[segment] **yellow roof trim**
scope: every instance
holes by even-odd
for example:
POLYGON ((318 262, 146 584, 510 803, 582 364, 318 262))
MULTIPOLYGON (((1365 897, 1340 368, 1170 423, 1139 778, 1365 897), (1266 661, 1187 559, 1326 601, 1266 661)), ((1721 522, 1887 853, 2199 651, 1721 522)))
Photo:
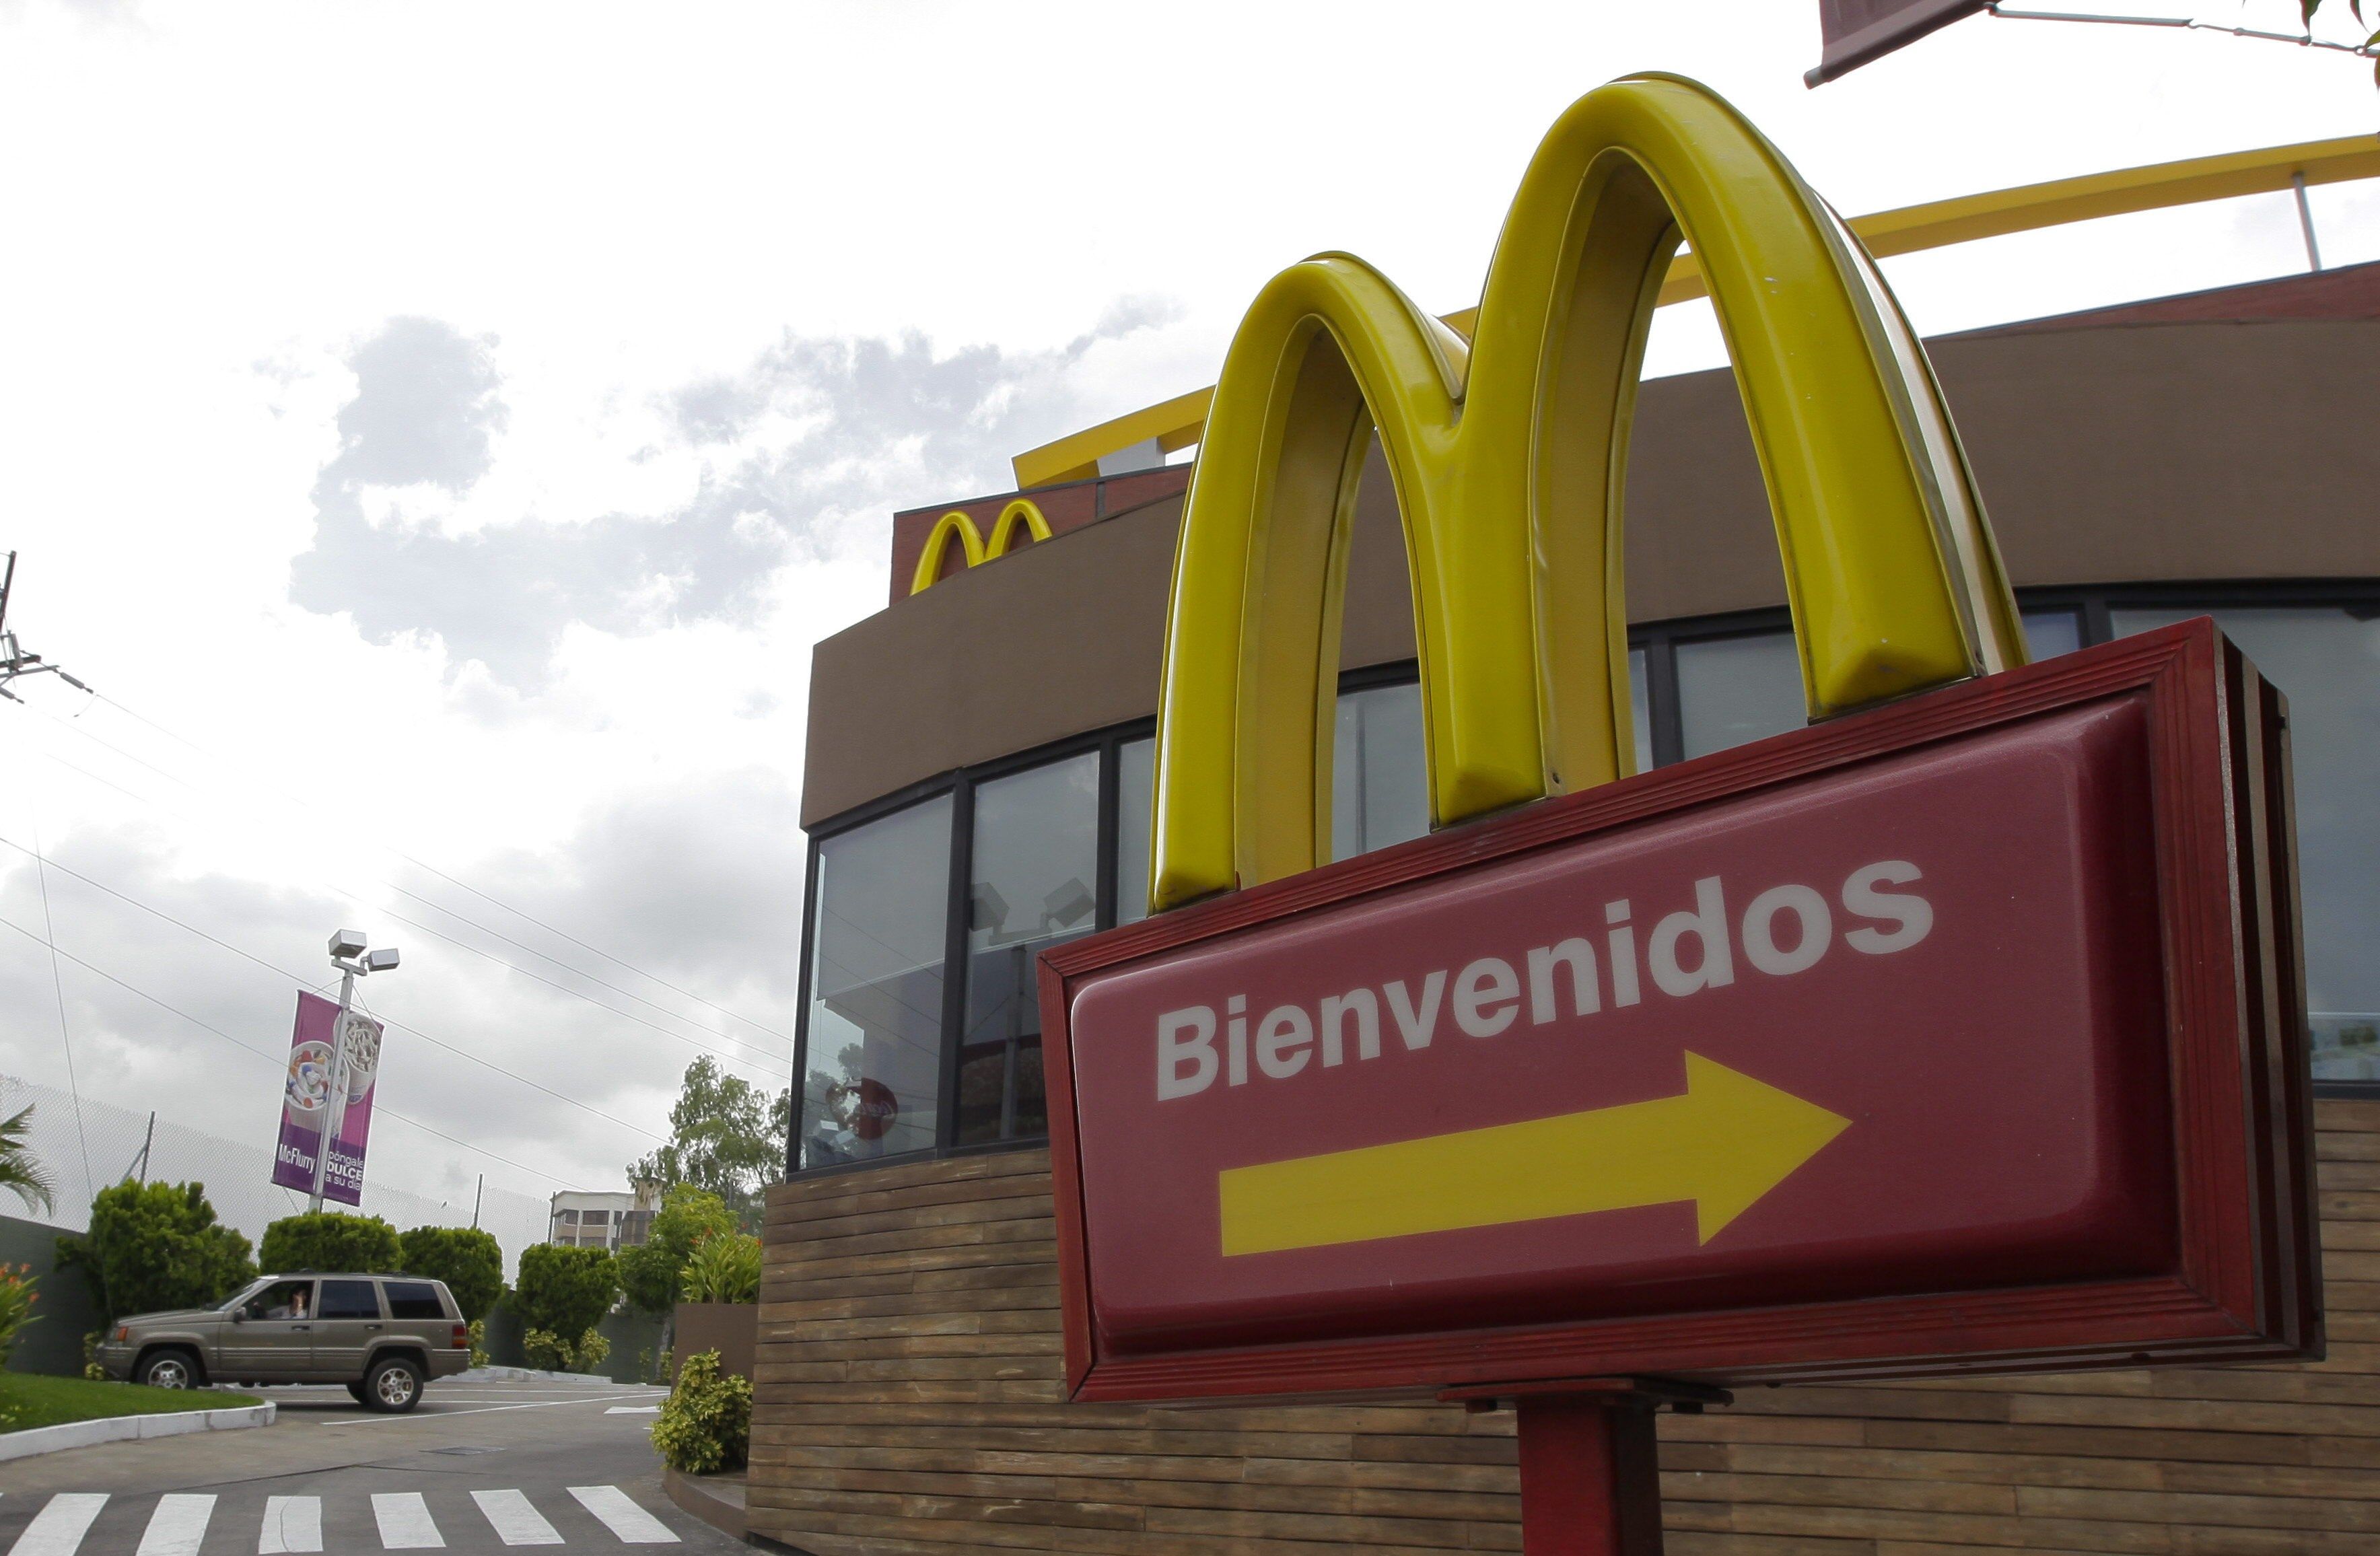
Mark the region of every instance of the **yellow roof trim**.
MULTIPOLYGON (((2114 215, 2285 189, 2300 176, 2310 185, 2380 176, 2380 137, 2357 136, 2179 161, 2035 184, 1853 217, 1849 224, 1875 255, 1885 257, 2114 215)), ((1213 391, 1211 385, 1091 427, 1017 455, 1012 462, 1020 489, 1094 477, 1099 456, 1154 439, 1169 453, 1198 442, 1213 391)), ((1706 296, 1702 276, 1692 253, 1678 255, 1658 299, 1663 306, 1706 296)), ((1452 328, 1468 334, 1475 308, 1443 316, 1452 328)))

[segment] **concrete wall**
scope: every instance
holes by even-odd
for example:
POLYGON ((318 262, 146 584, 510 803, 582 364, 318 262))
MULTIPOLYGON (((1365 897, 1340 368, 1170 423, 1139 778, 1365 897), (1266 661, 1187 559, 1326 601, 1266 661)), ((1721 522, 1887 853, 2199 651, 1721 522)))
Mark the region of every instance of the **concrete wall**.
MULTIPOLYGON (((663 1335, 661 1320, 625 1307, 616 1307, 601 1321, 597 1330, 613 1346, 600 1373, 620 1382, 647 1382, 654 1379, 663 1335)), ((529 1365, 521 1344, 523 1326, 505 1302, 500 1301, 487 1317, 485 1334, 490 1361, 495 1366, 526 1367, 529 1365)))
POLYGON ((103 1313, 80 1270, 56 1268, 55 1244, 65 1229, 17 1218, 0 1215, 0 1265, 29 1265, 37 1282, 36 1319, 18 1334, 7 1364, 8 1370, 79 1377, 83 1368, 82 1337, 102 1326, 103 1313))

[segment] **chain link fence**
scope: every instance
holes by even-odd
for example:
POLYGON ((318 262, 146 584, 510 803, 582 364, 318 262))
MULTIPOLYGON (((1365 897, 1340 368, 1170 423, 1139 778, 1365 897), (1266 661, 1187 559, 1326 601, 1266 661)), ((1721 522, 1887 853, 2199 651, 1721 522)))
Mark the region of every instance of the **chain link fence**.
MULTIPOLYGON (((88 1230, 91 1201, 97 1190, 128 1178, 170 1182, 200 1181, 220 1219, 260 1245, 267 1223, 307 1210, 306 1195, 273 1185, 273 1153, 143 1113, 85 1099, 79 1104, 66 1091, 0 1075, 0 1119, 31 1104, 30 1151, 55 1188, 55 1210, 43 1219, 71 1233, 88 1230)), ((476 1224, 492 1234, 504 1250, 507 1281, 514 1277, 521 1249, 546 1240, 549 1230, 549 1200, 489 1184, 480 1192, 476 1224)), ((441 1200, 374 1182, 368 1173, 359 1209, 404 1231, 425 1225, 465 1226, 475 1224, 472 1195, 441 1200)), ((0 1211, 32 1214, 8 1198, 0 1200, 0 1211)))

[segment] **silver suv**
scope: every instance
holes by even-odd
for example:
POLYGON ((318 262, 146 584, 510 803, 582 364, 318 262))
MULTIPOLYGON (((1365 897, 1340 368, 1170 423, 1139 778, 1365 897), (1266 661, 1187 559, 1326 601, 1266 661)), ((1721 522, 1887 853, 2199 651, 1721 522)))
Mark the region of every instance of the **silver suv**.
POLYGON ((207 1382, 232 1384, 343 1382, 358 1403, 380 1412, 407 1412, 419 1402, 425 1381, 464 1371, 469 1359, 468 1329, 452 1295, 442 1282, 417 1277, 306 1273, 263 1276, 215 1308, 142 1314, 117 1321, 95 1355, 109 1377, 156 1387, 187 1389, 207 1382))

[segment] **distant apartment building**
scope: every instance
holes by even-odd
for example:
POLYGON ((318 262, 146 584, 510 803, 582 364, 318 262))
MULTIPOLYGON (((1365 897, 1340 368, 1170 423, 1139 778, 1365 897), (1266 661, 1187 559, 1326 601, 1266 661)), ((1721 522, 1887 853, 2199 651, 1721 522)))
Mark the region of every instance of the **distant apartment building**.
POLYGON ((560 1192, 552 1195, 549 1242, 554 1245, 613 1249, 642 1245, 647 1240, 658 1196, 657 1188, 642 1186, 628 1192, 560 1192))

